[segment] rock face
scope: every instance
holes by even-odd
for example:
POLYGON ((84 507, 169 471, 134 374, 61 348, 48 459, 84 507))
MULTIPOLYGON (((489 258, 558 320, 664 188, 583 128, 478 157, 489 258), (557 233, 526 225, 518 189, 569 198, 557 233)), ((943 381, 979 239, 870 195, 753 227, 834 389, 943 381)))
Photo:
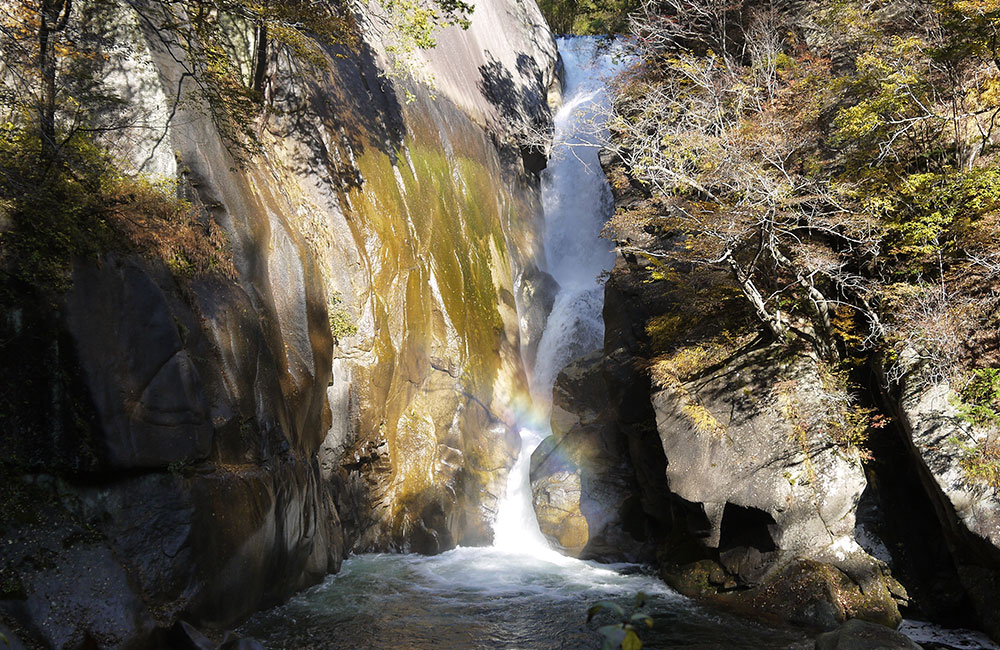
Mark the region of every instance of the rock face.
POLYGON ((589 559, 638 562, 652 561, 655 557, 657 537, 663 532, 666 492, 654 477, 661 477, 665 463, 647 395, 641 391, 642 379, 623 359, 596 353, 573 363, 562 371, 555 384, 551 421, 552 433, 533 453, 530 474, 534 507, 541 531, 557 549, 566 554, 589 559))
POLYGON ((855 540, 855 509, 867 482, 857 452, 838 445, 818 422, 823 422, 825 388, 815 359, 804 353, 769 347, 742 353, 690 381, 678 381, 652 397, 667 463, 666 481, 678 505, 669 543, 660 551, 666 579, 686 590, 718 595, 721 600, 796 622, 828 627, 854 616, 895 625, 900 619, 891 591, 895 584, 883 576, 883 565, 863 551, 855 540))
POLYGON ((535 508, 543 533, 566 554, 610 560, 643 561, 655 553, 664 580, 680 590, 745 612, 828 629, 854 616, 894 626, 900 619, 896 601, 906 593, 889 575, 884 563, 867 554, 855 540, 855 510, 867 483, 857 452, 839 445, 814 421, 820 421, 825 391, 816 360, 805 353, 766 347, 743 353, 696 378, 653 392, 622 350, 610 356, 594 355, 572 364, 560 375, 554 395, 552 434, 533 455, 531 476, 535 508))
POLYGON ((903 634, 880 625, 854 619, 845 623, 838 629, 821 635, 817 638, 815 646, 816 650, 920 650, 920 646, 915 643, 903 634))
POLYGON ((895 412, 908 454, 908 468, 915 473, 937 519, 946 550, 943 563, 953 567, 958 585, 948 582, 951 600, 972 610, 973 615, 961 622, 982 627, 994 638, 1000 638, 1000 609, 995 597, 1000 589, 1000 499, 997 490, 971 477, 962 462, 969 449, 986 441, 987 432, 978 430, 960 417, 955 398, 948 385, 925 382, 918 367, 902 378, 898 386, 886 391, 887 400, 895 412))
MULTIPOLYGON (((10 389, 0 410, 0 435, 14 471, 4 477, 0 611, 42 644, 54 647, 153 647, 158 631, 183 618, 197 627, 221 628, 335 571, 349 549, 440 550, 490 541, 490 520, 516 450, 511 411, 526 392, 518 341, 537 334, 519 325, 514 277, 533 275, 538 181, 503 128, 519 119, 547 120, 547 94, 555 83, 556 49, 534 2, 478 2, 470 30, 451 29, 441 36, 442 51, 426 54, 426 66, 439 83, 437 91, 384 80, 385 56, 375 47, 330 52, 328 69, 320 74, 278 63, 268 93, 276 109, 262 134, 265 154, 238 165, 195 100, 183 103, 159 139, 136 135, 131 156, 142 169, 179 175, 181 191, 227 234, 235 274, 179 278, 162 262, 113 252, 98 260, 76 260, 70 289, 50 303, 2 305, 0 378, 10 389)), ((130 95, 153 114, 166 105, 182 74, 171 54, 135 26, 137 86, 130 95)))

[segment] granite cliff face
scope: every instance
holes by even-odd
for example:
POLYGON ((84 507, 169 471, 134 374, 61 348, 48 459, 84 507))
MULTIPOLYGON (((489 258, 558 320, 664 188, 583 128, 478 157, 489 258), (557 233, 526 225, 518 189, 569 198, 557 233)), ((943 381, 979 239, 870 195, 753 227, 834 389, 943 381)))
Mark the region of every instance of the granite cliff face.
MULTIPOLYGON (((534 452, 531 479, 541 530, 567 554, 614 560, 652 560, 666 581, 681 591, 751 614, 829 629, 851 617, 895 625, 902 611, 951 625, 979 627, 996 636, 993 596, 996 591, 996 491, 970 478, 969 450, 984 443, 984 434, 962 417, 948 387, 925 382, 917 366, 888 388, 882 371, 855 378, 862 402, 846 398, 844 379, 804 348, 771 345, 754 337, 710 338, 719 322, 690 323, 692 340, 709 340, 653 360, 659 326, 678 309, 675 295, 648 280, 651 265, 640 257, 621 256, 605 288, 605 351, 569 365, 558 378, 553 397, 552 436, 534 452), (890 417, 868 432, 868 450, 858 449, 843 418, 878 402, 890 417)), ((644 200, 641 187, 626 182, 613 159, 601 159, 616 191, 616 205, 634 208, 644 200)), ((736 312, 723 326, 739 329, 742 317, 736 312)), ((640 243, 646 234, 637 230, 630 241, 640 243)))
MULTIPOLYGON (((913 500, 925 507, 927 519, 934 523, 930 534, 922 533, 924 544, 910 542, 910 549, 927 553, 923 545, 933 548, 936 552, 933 570, 924 575, 907 564, 906 554, 896 554, 893 561, 915 578, 919 589, 948 620, 961 624, 980 626, 994 638, 1000 638, 997 603, 994 597, 1000 584, 1000 505, 997 489, 970 476, 969 448, 989 441, 989 434, 960 414, 959 401, 948 384, 928 380, 926 372, 915 365, 894 385, 884 380, 883 399, 899 423, 898 434, 904 462, 902 470, 912 477, 917 497, 913 500)), ((881 518, 874 522, 875 531, 890 529, 886 537, 893 536, 884 504, 881 518)))
POLYGON ((855 540, 855 510, 867 483, 858 453, 839 445, 821 425, 827 415, 819 364, 807 354, 768 346, 748 348, 691 375, 681 374, 665 385, 651 384, 634 331, 618 327, 655 302, 641 295, 648 285, 633 279, 623 263, 608 282, 606 353, 574 363, 561 374, 554 393, 553 436, 533 456, 532 486, 542 531, 568 552, 586 557, 655 562, 662 577, 679 591, 754 615, 827 629, 854 617, 895 625, 907 592, 891 577, 885 563, 869 555, 855 540), (604 409, 594 405, 597 394, 611 396, 604 409))
MULTIPOLYGON (((998 638, 995 598, 998 572, 997 491, 974 473, 993 466, 973 453, 993 444, 987 427, 975 426, 948 385, 930 381, 919 363, 910 363, 895 384, 887 380, 886 360, 876 360, 872 371, 856 370, 850 381, 802 346, 769 344, 765 337, 754 338, 752 321, 727 305, 724 295, 706 307, 681 303, 664 277, 670 274, 641 255, 621 255, 605 287, 605 350, 569 365, 558 378, 553 395, 552 434, 533 454, 531 480, 540 527, 553 544, 569 554, 608 560, 655 561, 663 578, 681 592, 753 615, 830 629, 851 618, 896 625, 902 613, 951 625, 981 628, 998 638), (866 446, 858 446, 860 431, 851 427, 877 404, 887 415, 865 431, 866 446), (657 339, 664 331, 685 333, 666 356, 657 339), (699 322, 703 309, 714 315, 699 322), (696 314, 687 322, 677 313, 696 314)), ((640 209, 648 197, 640 184, 631 183, 611 155, 601 156, 619 208, 640 209)), ((624 235, 639 248, 649 234, 638 228, 624 235)), ((669 273, 693 273, 692 269, 676 268, 669 273)))
POLYGON ((71 287, 50 302, 5 307, 2 323, 4 385, 11 387, 1 416, 4 446, 21 471, 6 478, 2 608, 6 622, 52 647, 150 647, 179 618, 201 627, 221 628, 335 571, 350 550, 412 550, 426 553, 490 542, 490 521, 516 449, 512 410, 527 391, 519 354, 519 325, 515 278, 535 273, 538 154, 511 145, 508 126, 523 119, 546 123, 548 93, 557 87, 555 45, 534 3, 478 2, 470 30, 448 29, 423 63, 436 80, 436 90, 385 78, 386 60, 373 36, 358 51, 329 51, 328 70, 318 77, 281 60, 270 83, 275 114, 260 128, 265 153, 240 166, 234 162, 210 119, 192 102, 182 102, 167 124, 165 108, 182 78, 174 54, 133 26, 137 56, 123 80, 134 101, 165 120, 163 131, 125 134, 135 166, 180 179, 180 189, 228 238, 235 273, 180 278, 161 262, 118 253, 74 261, 71 287))

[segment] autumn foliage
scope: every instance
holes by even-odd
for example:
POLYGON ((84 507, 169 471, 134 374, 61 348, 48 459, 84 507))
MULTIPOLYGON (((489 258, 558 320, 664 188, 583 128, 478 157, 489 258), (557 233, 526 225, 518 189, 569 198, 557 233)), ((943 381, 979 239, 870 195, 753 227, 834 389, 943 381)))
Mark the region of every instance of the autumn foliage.
POLYGON ((620 208, 607 228, 625 253, 642 258, 658 275, 686 284, 696 274, 672 275, 663 269, 713 269, 721 283, 738 291, 743 303, 773 340, 799 340, 830 361, 865 358, 879 349, 893 359, 918 357, 934 367, 931 377, 961 381, 964 372, 996 354, 997 339, 967 333, 995 331, 998 313, 989 296, 1000 283, 1000 171, 996 155, 1000 107, 1000 57, 996 51, 1000 6, 994 2, 913 1, 901 12, 899 3, 842 0, 788 11, 764 4, 706 0, 664 0, 646 3, 632 25, 638 63, 620 82, 612 124, 616 152, 630 182, 649 197, 641 206, 620 208), (989 289, 978 293, 957 282, 972 273, 989 289))

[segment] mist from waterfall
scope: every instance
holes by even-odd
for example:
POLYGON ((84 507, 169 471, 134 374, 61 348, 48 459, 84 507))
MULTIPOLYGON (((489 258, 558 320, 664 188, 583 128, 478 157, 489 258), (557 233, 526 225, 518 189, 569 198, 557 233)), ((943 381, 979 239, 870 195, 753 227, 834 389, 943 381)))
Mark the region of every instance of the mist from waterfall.
POLYGON ((532 504, 529 476, 531 452, 551 433, 548 426, 553 385, 559 372, 570 362, 602 347, 604 330, 602 314, 604 292, 599 277, 613 267, 615 257, 610 243, 599 235, 613 208, 612 196, 598 159, 598 149, 607 136, 604 121, 609 100, 605 82, 620 66, 614 47, 602 47, 600 38, 572 37, 558 40, 565 71, 564 102, 554 117, 553 154, 542 176, 542 202, 544 214, 544 248, 547 270, 560 285, 538 346, 534 367, 529 369, 532 398, 544 424, 539 431, 521 429, 521 452, 509 475, 507 487, 494 524, 495 547, 523 553, 554 555, 539 529, 532 504))

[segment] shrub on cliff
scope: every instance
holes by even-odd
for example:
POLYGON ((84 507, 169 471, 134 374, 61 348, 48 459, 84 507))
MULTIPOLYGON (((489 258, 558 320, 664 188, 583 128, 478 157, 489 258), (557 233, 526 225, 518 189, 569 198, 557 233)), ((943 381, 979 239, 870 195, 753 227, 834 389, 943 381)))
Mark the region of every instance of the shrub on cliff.
POLYGON ((178 198, 175 184, 142 176, 123 175, 101 149, 87 138, 77 137, 61 145, 57 160, 47 161, 35 133, 9 125, 0 128, 0 208, 5 225, 0 232, 0 269, 11 281, 3 283, 4 291, 64 289, 72 259, 97 259, 104 251, 134 252, 163 262, 175 276, 184 277, 197 273, 213 273, 230 278, 236 277, 228 241, 217 224, 186 201, 178 198))
POLYGON ((62 287, 72 257, 92 257, 111 249, 137 251, 162 260, 179 277, 212 270, 231 277, 234 273, 221 228, 206 214, 180 198, 173 179, 153 179, 140 173, 145 163, 133 161, 135 142, 151 130, 163 132, 154 146, 161 146, 180 105, 208 113, 237 165, 262 151, 261 133, 273 108, 271 81, 279 57, 321 71, 329 57, 360 48, 361 16, 373 30, 392 34, 391 51, 404 62, 415 49, 433 47, 436 30, 451 24, 467 27, 472 6, 461 0, 433 0, 428 3, 385 0, 366 12, 349 2, 214 0, 14 0, 0 3, 0 252, 5 273, 29 287, 62 287), (156 113, 128 96, 145 82, 135 77, 147 47, 166 53, 178 67, 176 87, 162 89, 168 101, 166 123, 156 123, 156 113))
POLYGON ((538 4, 552 31, 558 34, 601 35, 619 34, 627 31, 629 15, 639 7, 638 0, 540 0, 538 4))
MULTIPOLYGON (((789 9, 774 4, 712 0, 661 0, 645 2, 631 24, 637 64, 619 81, 612 120, 613 146, 629 184, 642 189, 648 200, 618 211, 607 228, 626 254, 640 256, 664 279, 670 270, 713 269, 720 285, 731 285, 759 324, 774 340, 802 339, 826 360, 863 359, 873 348, 908 349, 939 369, 937 377, 958 378, 964 367, 994 363, 998 359, 976 358, 975 346, 996 350, 996 288, 1000 279, 1000 180, 995 123, 1000 114, 1000 70, 995 35, 1000 27, 1000 8, 989 2, 928 1, 905 4, 841 0, 789 9)), ((692 283, 699 273, 684 273, 669 282, 692 283)))

